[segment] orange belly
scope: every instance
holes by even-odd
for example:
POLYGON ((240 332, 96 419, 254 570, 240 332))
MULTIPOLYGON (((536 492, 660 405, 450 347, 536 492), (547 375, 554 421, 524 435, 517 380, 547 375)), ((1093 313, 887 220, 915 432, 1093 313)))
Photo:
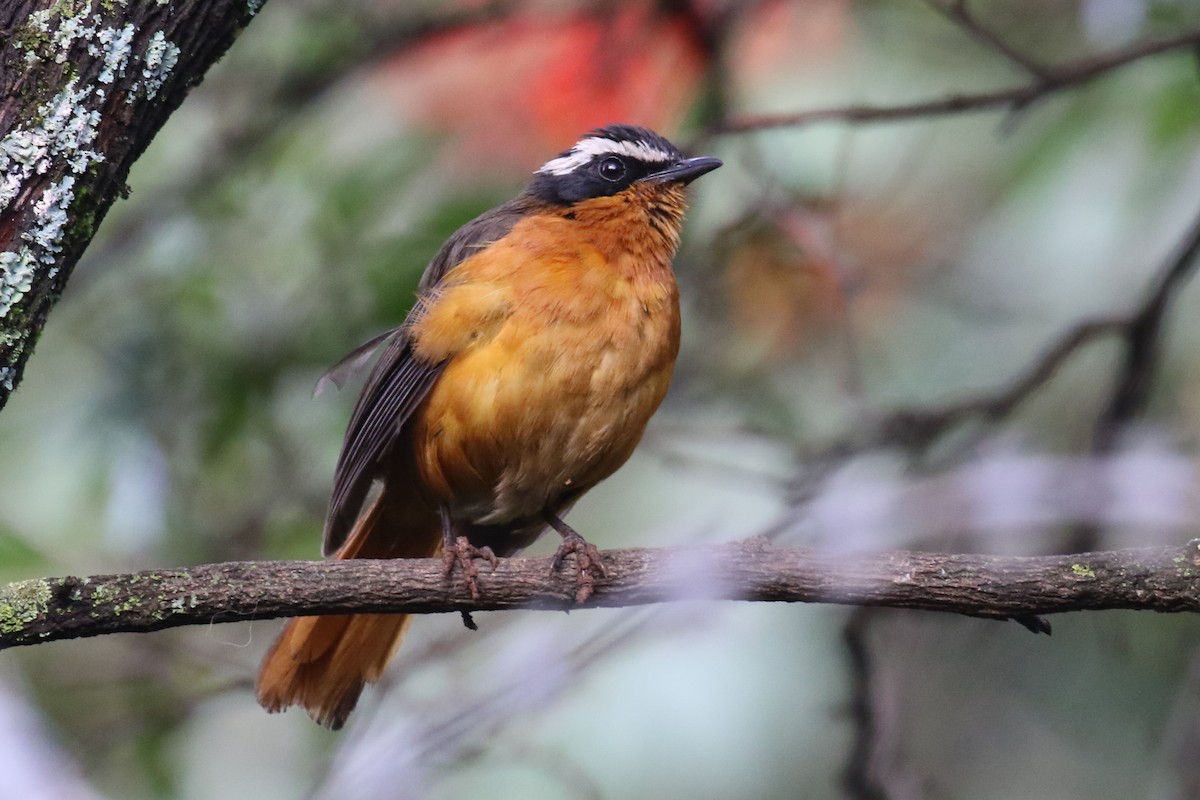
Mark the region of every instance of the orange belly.
POLYGON ((627 460, 668 388, 678 344, 678 308, 672 285, 667 301, 651 313, 633 296, 615 298, 606 292, 586 303, 577 295, 570 311, 534 302, 518 303, 490 338, 452 357, 425 402, 414 432, 415 458, 424 484, 440 504, 448 505, 454 518, 481 524, 500 524, 535 518, 544 510, 555 510, 563 498, 573 498, 609 475, 627 460))

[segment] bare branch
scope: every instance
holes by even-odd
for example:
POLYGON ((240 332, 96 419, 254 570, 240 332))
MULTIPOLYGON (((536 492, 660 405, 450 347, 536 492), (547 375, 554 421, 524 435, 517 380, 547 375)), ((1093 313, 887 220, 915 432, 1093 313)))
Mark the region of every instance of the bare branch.
POLYGON ((1108 450, 1121 426, 1139 414, 1147 402, 1151 384, 1161 351, 1162 331, 1170 302, 1194 272, 1200 252, 1200 215, 1198 215, 1151 287, 1141 305, 1128 319, 1124 333, 1125 357, 1108 406, 1097 424, 1096 445, 1098 450, 1108 450))
POLYGON ((952 429, 973 419, 988 422, 1000 421, 1007 417, 1037 390, 1055 375, 1060 367, 1083 346, 1102 336, 1119 333, 1127 328, 1129 321, 1122 318, 1097 318, 1079 322, 1044 349, 1023 372, 998 389, 931 407, 899 409, 887 415, 874 428, 862 447, 872 447, 884 443, 895 443, 910 449, 921 450, 929 446, 952 429))
POLYGON ((1200 256, 1200 218, 1199 214, 1180 240, 1173 253, 1150 284, 1141 303, 1124 314, 1081 320, 1049 345, 1020 373, 997 388, 941 404, 917 408, 899 408, 881 417, 850 436, 818 448, 820 454, 839 456, 883 446, 896 446, 920 453, 960 426, 972 421, 995 422, 1005 419, 1055 375, 1060 367, 1084 346, 1103 336, 1119 336, 1125 347, 1125 357, 1106 410, 1096 424, 1095 452, 1108 452, 1121 426, 1139 413, 1147 399, 1153 373, 1158 362, 1163 327, 1170 302, 1194 272, 1200 256))
POLYGON ((119 632, 144 632, 185 625, 334 613, 429 613, 508 609, 568 610, 578 608, 629 606, 688 599, 721 599, 784 602, 811 602, 918 609, 1000 619, 1082 610, 1139 609, 1166 612, 1200 611, 1200 539, 1179 547, 1135 549, 1065 556, 1005 557, 908 552, 833 554, 778 547, 762 537, 733 543, 674 549, 632 549, 608 551, 603 555, 610 576, 596 581, 595 594, 583 604, 574 603, 576 583, 569 571, 553 573, 550 558, 502 559, 494 571, 483 570, 478 581, 481 597, 473 601, 462 581, 444 577, 440 559, 236 562, 116 575, 35 579, 0 588, 0 648, 119 632))
POLYGON ((926 4, 955 24, 971 37, 1035 78, 1045 80, 1051 77, 1049 71, 1043 66, 1006 43, 997 34, 980 24, 968 9, 965 0, 953 0, 947 3, 942 0, 926 0, 926 4))
POLYGON ((1006 88, 977 93, 952 95, 941 98, 891 106, 854 105, 814 109, 786 114, 745 116, 731 121, 719 129, 718 133, 736 133, 780 127, 793 127, 825 122, 860 124, 902 121, 952 114, 978 112, 999 109, 1019 110, 1047 96, 1080 86, 1140 60, 1160 54, 1194 49, 1200 45, 1200 29, 1193 29, 1177 35, 1134 45, 1053 68, 1044 76, 1032 82, 1006 88))

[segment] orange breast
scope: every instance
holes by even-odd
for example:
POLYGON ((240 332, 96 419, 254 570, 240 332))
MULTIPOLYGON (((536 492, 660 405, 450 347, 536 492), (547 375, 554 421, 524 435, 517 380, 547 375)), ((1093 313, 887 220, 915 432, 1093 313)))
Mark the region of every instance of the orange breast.
POLYGON ((679 344, 678 296, 670 265, 674 242, 612 243, 579 234, 579 221, 538 216, 520 222, 509 236, 452 270, 412 333, 421 356, 449 360, 415 421, 414 454, 424 484, 438 502, 449 505, 454 516, 485 525, 536 517, 543 509, 554 509, 564 494, 575 495, 611 474, 629 457, 666 392, 679 344))

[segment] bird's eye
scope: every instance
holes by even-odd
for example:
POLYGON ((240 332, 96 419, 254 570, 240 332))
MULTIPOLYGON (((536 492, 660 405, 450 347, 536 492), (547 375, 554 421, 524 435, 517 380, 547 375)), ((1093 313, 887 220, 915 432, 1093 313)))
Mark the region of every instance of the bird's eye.
POLYGON ((604 179, 610 182, 616 182, 625 177, 627 170, 625 163, 619 158, 614 156, 610 156, 601 161, 597 168, 600 176, 604 179))

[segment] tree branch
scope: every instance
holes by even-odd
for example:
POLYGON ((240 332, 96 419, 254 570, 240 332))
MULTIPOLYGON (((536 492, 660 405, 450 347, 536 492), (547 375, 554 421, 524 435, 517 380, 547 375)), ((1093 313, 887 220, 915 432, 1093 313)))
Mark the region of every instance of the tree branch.
POLYGON ((1007 43, 994 32, 980 24, 967 7, 966 0, 926 0, 926 5, 955 24, 965 33, 987 48, 993 51, 1034 78, 1041 79, 1049 78, 1049 71, 1043 66, 1007 43))
POLYGON ((780 127, 792 127, 825 122, 860 124, 902 121, 943 115, 985 111, 999 109, 1020 110, 1049 95, 1081 86, 1116 70, 1146 58, 1164 53, 1196 49, 1200 44, 1200 29, 1193 29, 1174 36, 1137 44, 1060 66, 1048 67, 1043 75, 1030 82, 1006 88, 976 93, 951 95, 946 97, 890 106, 853 105, 814 109, 793 113, 769 115, 750 115, 732 120, 720 127, 715 133, 738 133, 780 127))
POLYGON ((1100 317, 1079 322, 1046 347, 1024 370, 998 389, 928 407, 900 408, 890 413, 869 429, 855 449, 864 450, 884 444, 895 444, 917 451, 926 449, 952 429, 972 419, 995 423, 1006 418, 1055 375, 1060 367, 1082 347, 1100 337, 1124 331, 1129 324, 1127 319, 1100 317))
POLYGON ((481 569, 479 600, 473 600, 461 580, 444 578, 440 559, 236 562, 85 578, 65 577, 23 581, 0 588, 0 648, 119 632, 147 632, 176 626, 334 613, 433 613, 472 610, 527 609, 558 610, 639 605, 686 599, 714 599, 829 603, 929 610, 1000 619, 1083 610, 1134 609, 1168 612, 1200 611, 1200 538, 1178 547, 1133 549, 1063 556, 1007 557, 909 552, 833 554, 778 547, 761 537, 733 543, 670 549, 607 550, 604 557, 609 576, 597 580, 594 594, 585 604, 574 603, 575 581, 571 571, 552 573, 549 558, 502 559, 495 570, 481 569))
POLYGON ((1097 448, 1104 451, 1110 448, 1121 426, 1137 416, 1147 403, 1154 374, 1160 360, 1163 332, 1170 303, 1194 273, 1200 253, 1200 215, 1196 216, 1171 258, 1160 271, 1139 308, 1132 313, 1127 322, 1123 339, 1125 352, 1122 366, 1108 405, 1097 425, 1097 448))
POLYGON ((925 451, 947 434, 972 420, 994 423, 1004 420, 1055 376, 1060 367, 1085 346, 1102 337, 1118 336, 1125 352, 1108 404, 1096 425, 1095 452, 1109 452, 1122 426, 1136 416, 1147 402, 1152 377, 1160 357, 1162 333, 1170 303, 1194 273, 1200 257, 1200 213, 1193 220, 1170 256, 1147 288, 1142 302, 1125 313, 1081 320, 1044 348, 1022 371, 998 387, 958 399, 924 407, 899 408, 858 428, 851 434, 818 448, 815 460, 861 452, 884 446, 895 446, 915 452, 925 451))

